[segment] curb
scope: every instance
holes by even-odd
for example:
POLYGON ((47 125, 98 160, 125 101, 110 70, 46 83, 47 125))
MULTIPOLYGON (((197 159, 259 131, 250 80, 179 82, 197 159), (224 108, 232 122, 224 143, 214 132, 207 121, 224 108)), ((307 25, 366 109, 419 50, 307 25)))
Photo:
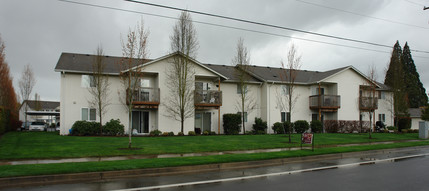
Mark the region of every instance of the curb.
POLYGON ((140 169, 116 171, 93 172, 83 173, 62 174, 50 175, 32 176, 16 177, 0 178, 0 188, 15 187, 33 186, 64 183, 83 182, 88 182, 100 180, 109 180, 123 178, 137 177, 160 176, 183 174, 189 173, 204 172, 239 169, 263 167, 271 166, 284 165, 290 163, 312 162, 313 161, 336 159, 358 157, 362 157, 368 155, 386 154, 419 150, 425 148, 429 148, 429 146, 420 146, 416 147, 412 147, 392 149, 387 149, 367 151, 354 152, 331 154, 286 158, 255 161, 224 163, 202 165, 174 167, 158 168, 140 169))

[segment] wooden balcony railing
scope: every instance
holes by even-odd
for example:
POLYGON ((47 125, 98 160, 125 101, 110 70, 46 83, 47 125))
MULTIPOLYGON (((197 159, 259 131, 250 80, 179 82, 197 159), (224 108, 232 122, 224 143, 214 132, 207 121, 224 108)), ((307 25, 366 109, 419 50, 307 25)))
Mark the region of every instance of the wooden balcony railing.
POLYGON ((146 105, 149 106, 157 106, 153 108, 157 108, 160 103, 160 89, 158 88, 144 88, 142 87, 132 91, 133 95, 133 99, 132 104, 136 106, 146 105))
POLYGON ((195 90, 194 93, 194 102, 195 106, 200 107, 217 107, 222 106, 222 91, 212 90, 195 90))
POLYGON ((378 109, 378 98, 376 97, 360 97, 359 100, 359 109, 362 110, 374 110, 378 109))
POLYGON ((338 95, 314 95, 309 97, 309 101, 310 109, 318 109, 337 110, 339 107, 340 109, 340 96, 338 95))

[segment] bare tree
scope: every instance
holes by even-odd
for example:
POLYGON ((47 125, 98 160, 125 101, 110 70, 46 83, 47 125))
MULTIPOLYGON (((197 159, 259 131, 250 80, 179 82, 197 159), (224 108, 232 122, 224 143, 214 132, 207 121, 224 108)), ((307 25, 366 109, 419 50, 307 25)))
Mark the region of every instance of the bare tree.
POLYGON ((373 119, 375 122, 375 110, 377 106, 377 100, 378 102, 376 95, 376 80, 377 76, 376 69, 375 65, 373 65, 369 67, 368 74, 368 78, 369 82, 368 83, 369 89, 368 94, 369 92, 369 97, 370 103, 369 101, 370 106, 368 109, 369 118, 370 122, 369 137, 370 140, 372 137, 371 133, 375 126, 373 123, 373 119))
POLYGON ((24 109, 25 123, 27 123, 27 118, 28 104, 23 105, 25 101, 29 100, 31 93, 36 82, 33 71, 30 65, 28 64, 26 64, 22 72, 21 77, 19 80, 18 85, 19 83, 19 94, 22 100, 21 107, 23 106, 25 107, 24 109))
POLYGON ((95 56, 92 63, 92 77, 90 78, 94 86, 91 86, 88 90, 92 97, 87 101, 92 108, 96 108, 97 113, 99 117, 100 123, 100 136, 102 133, 102 121, 104 115, 106 114, 108 105, 110 104, 108 98, 109 86, 108 75, 104 73, 105 67, 106 65, 104 61, 104 56, 102 47, 98 45, 95 56))
POLYGON ((241 37, 237 42, 236 53, 232 61, 232 64, 235 65, 236 69, 234 72, 234 74, 237 80, 237 89, 239 98, 237 102, 237 109, 241 112, 242 122, 243 134, 245 134, 245 113, 249 114, 252 110, 256 108, 256 101, 254 97, 251 93, 248 87, 248 83, 250 79, 249 71, 251 73, 250 59, 250 55, 247 48, 244 45, 244 41, 241 37))
POLYGON ((143 77, 143 69, 142 65, 147 57, 148 53, 147 48, 149 32, 144 27, 144 22, 142 18, 141 21, 134 29, 130 28, 126 39, 124 40, 121 39, 122 47, 122 52, 124 59, 120 63, 121 72, 120 77, 123 89, 122 91, 118 91, 121 103, 125 106, 125 108, 128 113, 128 127, 129 141, 128 148, 132 148, 132 112, 134 107, 133 102, 138 94, 134 94, 140 87, 140 82, 143 77))
MULTIPOLYGON (((288 111, 290 119, 291 121, 292 115, 292 111, 296 104, 299 94, 295 93, 296 85, 296 80, 298 72, 302 65, 301 58, 302 56, 298 54, 298 51, 295 45, 292 43, 289 48, 287 56, 287 61, 286 65, 282 60, 281 63, 281 71, 279 75, 282 82, 288 85, 282 86, 281 90, 277 98, 277 104, 280 110, 280 112, 284 111, 288 111)), ((292 129, 291 125, 289 125, 289 143, 291 143, 291 135, 292 129)))
POLYGON ((173 28, 173 33, 170 37, 171 43, 171 52, 179 52, 170 60, 171 64, 166 73, 167 78, 166 85, 170 91, 168 96, 164 105, 167 110, 166 116, 167 116, 181 122, 181 132, 184 133, 184 123, 187 118, 193 117, 194 113, 193 93, 195 70, 191 62, 191 58, 195 58, 198 47, 198 43, 196 31, 193 25, 191 15, 185 11, 180 14, 179 20, 173 28))

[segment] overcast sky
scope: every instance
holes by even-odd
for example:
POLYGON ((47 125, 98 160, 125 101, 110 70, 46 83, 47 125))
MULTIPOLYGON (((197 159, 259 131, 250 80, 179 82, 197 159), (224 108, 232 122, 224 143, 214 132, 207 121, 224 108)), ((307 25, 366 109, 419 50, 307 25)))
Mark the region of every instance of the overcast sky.
MULTIPOLYGON (((25 65, 29 64, 33 67, 37 81, 33 93, 40 94, 42 100, 60 100, 60 74, 53 71, 62 52, 94 54, 97 46, 101 44, 107 56, 121 56, 121 37, 142 18, 150 31, 149 42, 150 58, 157 58, 169 53, 169 40, 175 20, 161 17, 75 4, 54 0, 23 1, 9 0, 0 0, 0 34, 6 46, 6 58, 13 76, 15 89, 18 90, 17 82, 25 65)), ((398 39, 402 47, 407 40, 411 49, 429 51, 429 10, 423 11, 423 5, 429 6, 429 0, 302 0, 271 0, 267 1, 249 0, 220 1, 212 0, 145 0, 149 2, 265 23, 392 46, 398 39)), ((251 64, 256 65, 279 67, 281 59, 286 60, 287 49, 291 41, 297 45, 302 56, 302 69, 323 71, 345 66, 352 65, 366 74, 370 65, 376 65, 379 81, 384 82, 385 68, 389 62, 391 49, 338 40, 295 32, 247 24, 199 15, 191 14, 194 21, 198 21, 274 34, 283 36, 270 35, 210 25, 195 23, 200 46, 197 57, 200 62, 214 64, 231 65, 237 41, 241 36, 251 55, 251 64), (370 51, 307 41, 299 39, 307 39, 374 50, 370 51), (283 37, 290 36, 295 38, 283 37)), ((180 12, 117 0, 72 0, 74 1, 177 18, 180 12)), ((412 52, 413 57, 422 82, 429 91, 429 54, 412 52)))

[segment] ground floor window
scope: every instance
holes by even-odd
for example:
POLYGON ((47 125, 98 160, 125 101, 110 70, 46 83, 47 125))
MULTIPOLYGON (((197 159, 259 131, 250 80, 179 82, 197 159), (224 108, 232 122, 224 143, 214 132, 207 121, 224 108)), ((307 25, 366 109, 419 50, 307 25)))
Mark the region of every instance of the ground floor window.
POLYGON ((290 112, 281 112, 281 122, 286 122, 284 121, 291 122, 291 117, 290 112))
MULTIPOLYGON (((247 112, 244 112, 244 122, 245 122, 249 121, 247 119, 247 112)), ((237 113, 241 115, 239 116, 242 116, 243 118, 242 113, 243 112, 239 112, 237 113)))
POLYGON ((82 108, 81 111, 81 119, 84 121, 95 121, 96 119, 96 109, 92 108, 82 108))
POLYGON ((379 121, 385 122, 385 114, 379 114, 379 121))
MULTIPOLYGON (((313 114, 312 115, 312 121, 320 120, 319 119, 319 114, 317 113, 313 114)), ((322 113, 321 118, 320 122, 321 120, 323 123, 324 119, 324 115, 322 113)))
POLYGON ((196 112, 195 115, 195 131, 198 135, 198 133, 202 133, 205 131, 210 132, 211 130, 211 112, 196 112))

